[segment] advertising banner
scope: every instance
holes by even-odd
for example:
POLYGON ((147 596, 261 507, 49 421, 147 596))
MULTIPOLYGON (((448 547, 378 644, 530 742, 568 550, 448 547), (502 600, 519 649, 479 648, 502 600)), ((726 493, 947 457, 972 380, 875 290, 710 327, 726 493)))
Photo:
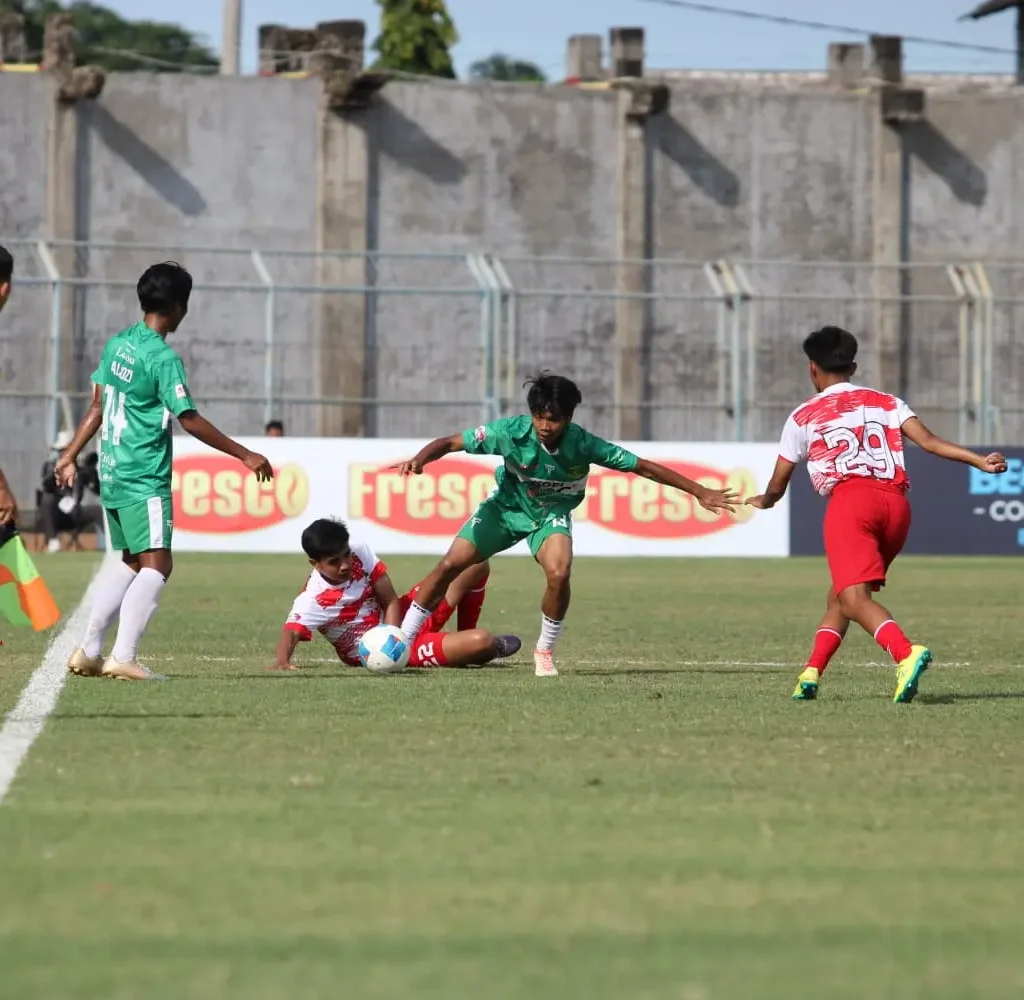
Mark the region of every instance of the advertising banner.
MULTIPOLYGON (((497 458, 456 454, 432 464, 419 476, 401 477, 387 466, 413 456, 424 440, 382 439, 268 438, 241 439, 246 446, 267 455, 277 474, 272 482, 260 483, 239 463, 188 437, 174 438, 173 491, 176 551, 254 552, 298 552, 302 528, 320 516, 346 520, 352 533, 383 554, 442 554, 481 501, 493 490, 497 458)), ((585 500, 573 515, 575 548, 579 555, 636 556, 786 556, 789 551, 789 519, 785 504, 768 513, 742 508, 734 515, 715 515, 703 510, 688 496, 631 475, 592 467, 585 500)), ((770 475, 777 451, 773 445, 624 443, 625 447, 712 487, 733 486, 743 497, 759 491, 770 475)), ((525 543, 511 551, 528 555, 525 543)))
MULTIPOLYGON (((1002 475, 989 475, 967 466, 946 461, 909 446, 906 453, 913 518, 905 553, 923 555, 1011 555, 1024 553, 1024 448, 993 448, 1006 454, 1009 469, 1002 475)), ((791 490, 791 550, 793 555, 823 554, 822 525, 826 501, 813 492, 805 469, 797 468, 791 490)))

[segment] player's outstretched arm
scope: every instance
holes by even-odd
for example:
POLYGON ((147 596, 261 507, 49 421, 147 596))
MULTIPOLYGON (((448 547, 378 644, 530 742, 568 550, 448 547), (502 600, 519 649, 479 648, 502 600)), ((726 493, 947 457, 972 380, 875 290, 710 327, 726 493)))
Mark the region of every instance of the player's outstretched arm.
POLYGON ((223 433, 195 410, 189 410, 179 415, 179 423, 186 432, 208 446, 239 460, 251 471, 255 473, 258 481, 267 481, 273 478, 273 469, 265 456, 251 451, 223 433))
POLYGON ((282 631, 276 650, 274 663, 269 669, 282 670, 296 670, 295 666, 291 662, 292 655, 301 638, 299 633, 286 627, 282 631))
POLYGON ((907 420, 902 426, 902 432, 906 437, 925 451, 945 459, 969 465, 983 471, 994 474, 1005 472, 1007 468, 1005 457, 1001 454, 994 452, 984 456, 950 442, 936 435, 927 428, 920 419, 915 416, 907 420))
POLYGON ((738 496, 734 490, 730 489, 715 490, 704 486, 664 466, 639 457, 633 471, 636 475, 663 485, 672 487, 693 496, 703 508, 713 512, 734 511, 738 496))
POLYGON ((61 487, 69 487, 74 484, 77 473, 77 457, 100 428, 102 423, 103 389, 102 385, 94 384, 92 398, 89 406, 80 423, 70 444, 63 451, 55 467, 55 480, 61 487))
POLYGON ((768 486, 763 494, 745 499, 744 504, 755 508, 764 510, 771 509, 784 497, 796 465, 780 457, 777 462, 768 486))
POLYGON ((401 604, 388 573, 383 573, 372 586, 376 600, 383 613, 383 620, 384 624, 398 628, 402 622, 402 613, 401 604))
POLYGON ((404 476, 413 474, 418 475, 422 473, 424 466, 440 459, 451 453, 465 450, 462 433, 454 435, 435 439, 425 446, 412 459, 389 466, 389 468, 396 469, 404 476))

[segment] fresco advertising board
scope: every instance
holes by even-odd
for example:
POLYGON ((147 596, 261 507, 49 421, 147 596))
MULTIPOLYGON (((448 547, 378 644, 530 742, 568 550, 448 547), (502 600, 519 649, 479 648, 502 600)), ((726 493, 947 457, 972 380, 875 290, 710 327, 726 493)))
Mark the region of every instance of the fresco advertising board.
MULTIPOLYGON (((970 467, 940 459, 909 446, 906 453, 913 518, 905 553, 924 555, 1015 555, 1024 553, 1024 448, 991 448, 1007 455, 1008 471, 1000 475, 988 475, 970 467)), ((813 492, 805 469, 800 468, 795 472, 790 509, 792 555, 823 554, 822 525, 826 502, 813 492)))
MULTIPOLYGON (((301 530, 314 518, 332 516, 346 520, 352 532, 380 552, 394 554, 442 554, 478 504, 493 488, 497 458, 454 455, 430 465, 421 476, 402 478, 387 466, 412 456, 426 441, 394 439, 243 438, 243 444, 266 455, 276 470, 275 480, 260 484, 243 466, 190 438, 176 437, 173 468, 174 546, 177 551, 298 552, 301 530)), ((785 504, 770 513, 743 508, 734 515, 717 516, 703 510, 687 496, 634 476, 592 467, 585 500, 574 516, 574 540, 579 555, 636 556, 787 556, 789 549, 789 516, 785 504)), ((627 448, 713 487, 733 486, 743 497, 759 491, 770 475, 777 454, 774 445, 624 443, 627 448)), ((513 549, 514 554, 529 554, 524 543, 513 549)))

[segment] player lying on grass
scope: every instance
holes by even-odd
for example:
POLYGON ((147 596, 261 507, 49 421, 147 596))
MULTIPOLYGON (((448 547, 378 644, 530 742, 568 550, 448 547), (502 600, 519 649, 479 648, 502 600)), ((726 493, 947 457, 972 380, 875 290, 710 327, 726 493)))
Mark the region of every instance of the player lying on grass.
POLYGON ((105 676, 125 680, 151 679, 154 675, 136 662, 139 642, 158 604, 164 586, 172 571, 172 436, 169 418, 175 416, 184 430, 202 442, 239 460, 263 482, 274 476, 268 460, 227 437, 196 411, 182 361, 165 339, 177 330, 187 313, 193 280, 186 270, 174 262, 152 265, 140 278, 137 289, 143 320, 108 340, 94 375, 92 401, 70 444, 56 465, 55 476, 60 485, 71 486, 76 478, 76 458, 95 433, 101 429, 100 468, 101 501, 106 511, 112 548, 122 550, 122 561, 106 569, 99 579, 82 645, 71 654, 67 668, 82 676, 105 676), (121 617, 112 653, 105 661, 102 655, 103 638, 115 617, 121 617))
MULTIPOLYGON (((319 632, 330 642, 343 662, 359 667, 358 646, 363 633, 380 624, 399 625, 418 588, 399 599, 385 566, 366 544, 351 544, 347 525, 337 520, 317 519, 302 532, 301 545, 313 568, 303 590, 296 598, 279 640, 273 669, 292 670, 291 658, 298 643, 311 640, 314 632, 319 632)), ((411 641, 410 667, 458 667, 481 664, 516 654, 522 645, 516 636, 496 636, 476 626, 484 603, 489 568, 486 563, 460 575, 451 585, 444 599, 411 641), (443 631, 453 613, 457 613, 458 632, 443 631)))
POLYGON ((417 633, 441 600, 447 587, 463 572, 526 538, 532 555, 545 571, 547 586, 542 602, 541 632, 534 654, 536 676, 558 676, 552 654, 570 603, 570 575, 572 560, 572 512, 584 499, 590 464, 637 475, 690 494, 708 511, 734 510, 735 492, 709 489, 663 466, 641 458, 594 435, 571 421, 582 397, 579 388, 568 378, 544 372, 527 381, 529 415, 508 418, 430 442, 413 459, 393 466, 404 475, 420 474, 426 465, 456 451, 502 456, 505 463, 496 470, 496 489, 478 508, 456 537, 446 555, 422 583, 400 626, 407 638, 417 633))
POLYGON ((856 369, 857 340, 850 332, 829 325, 807 336, 803 348, 809 360, 810 378, 818 394, 792 412, 783 429, 778 461, 765 493, 744 501, 755 508, 769 509, 784 497, 797 462, 806 462, 815 491, 829 499, 823 526, 825 552, 832 579, 825 615, 818 628, 813 650, 792 697, 798 700, 814 700, 822 674, 840 645, 852 620, 864 628, 893 659, 897 667, 895 702, 910 702, 917 693, 919 679, 933 658, 928 648, 911 643, 888 610, 871 597, 885 584, 888 569, 903 547, 911 524, 911 510, 905 495, 910 486, 905 467, 904 436, 928 452, 994 474, 1007 470, 1005 459, 998 453, 982 456, 937 437, 915 416, 904 401, 892 395, 850 383, 856 369))

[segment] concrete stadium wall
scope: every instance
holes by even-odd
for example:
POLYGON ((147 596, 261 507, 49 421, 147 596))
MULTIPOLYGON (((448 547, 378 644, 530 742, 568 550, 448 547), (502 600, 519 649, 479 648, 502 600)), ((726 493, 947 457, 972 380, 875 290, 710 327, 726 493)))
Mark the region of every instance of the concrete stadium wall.
MULTIPOLYGON (((616 94, 567 88, 391 82, 357 123, 367 134, 366 175, 351 188, 367 198, 367 250, 438 257, 381 257, 366 311, 368 388, 410 405, 375 409, 368 426, 379 435, 421 434, 478 420, 480 300, 462 255, 478 248, 501 254, 521 295, 514 387, 532 367, 550 366, 575 372, 587 398, 585 418, 599 431, 610 432, 616 324, 614 293, 620 242, 621 113, 616 94), (536 264, 539 256, 596 258, 589 262, 536 264)), ((664 296, 650 310, 645 351, 650 435, 690 439, 727 436, 729 423, 717 404, 716 309, 698 262, 718 257, 808 262, 803 270, 753 262, 747 268, 760 295, 758 367, 765 439, 807 389, 796 351, 801 333, 829 319, 848 324, 866 340, 864 374, 871 378, 874 323, 869 262, 877 250, 876 99, 868 92, 774 90, 692 83, 673 87, 671 111, 647 126, 648 255, 695 264, 652 264, 648 287, 664 296)), ((319 84, 311 80, 203 78, 129 73, 110 77, 100 101, 77 108, 76 205, 58 235, 96 241, 153 242, 160 252, 94 251, 75 273, 105 276, 111 284, 76 294, 76 384, 83 389, 104 338, 135 318, 134 282, 146 263, 177 251, 201 286, 177 344, 191 370, 196 396, 258 395, 263 384, 264 293, 221 285, 257 285, 249 258, 205 255, 193 247, 222 246, 314 250, 318 226, 319 84)), ((910 169, 909 254, 914 263, 1021 255, 1024 130, 1020 93, 929 94, 928 121, 905 130, 910 169)), ((52 113, 52 85, 44 76, 1 74, 0 87, 0 238, 47 235, 47 129, 52 113)), ((946 405, 955 393, 956 304, 938 300, 911 308, 911 393, 928 406, 946 405)), ((0 388, 44 390, 49 313, 43 288, 20 288, 0 323, 0 388)), ((319 297, 282 292, 277 299, 276 393, 302 398, 314 395, 319 297)), ((1012 309, 1006 307, 998 334, 1002 393, 1020 395, 1012 309)), ((260 403, 224 403, 206 410, 231 433, 252 433, 264 420, 260 403)), ((266 259, 277 281, 312 285, 318 277, 312 259, 270 254, 266 259)), ((0 398, 0 418, 26 423, 25 441, 41 435, 41 404, 0 398)), ((940 267, 915 269, 911 293, 941 298, 950 294, 940 267)), ((291 432, 309 433, 315 408, 297 403, 279 408, 291 432)), ((996 293, 1014 297, 1020 290, 1007 270, 996 293)))

